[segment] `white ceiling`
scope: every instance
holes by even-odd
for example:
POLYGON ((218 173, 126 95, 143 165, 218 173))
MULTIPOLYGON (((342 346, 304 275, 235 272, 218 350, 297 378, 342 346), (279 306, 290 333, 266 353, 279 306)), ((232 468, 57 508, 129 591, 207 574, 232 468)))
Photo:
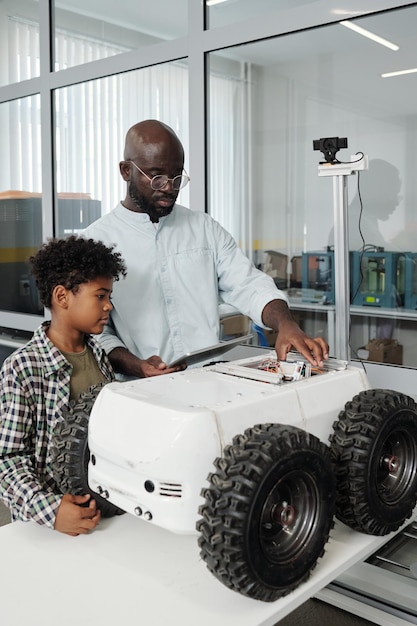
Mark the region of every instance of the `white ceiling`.
MULTIPOLYGON (((394 52, 347 29, 337 23, 292 35, 279 37, 223 51, 222 55, 267 67, 282 76, 294 77, 297 66, 304 65, 304 74, 308 76, 308 63, 313 68, 324 67, 323 72, 328 72, 329 88, 340 98, 361 94, 364 107, 372 106, 399 116, 415 116, 417 112, 417 74, 399 77, 382 79, 380 73, 404 69, 417 66, 417 6, 404 8, 356 19, 357 24, 398 45, 400 49, 394 52)), ((128 27, 139 24, 141 31, 166 39, 187 35, 187 0, 152 1, 142 0, 114 2, 114 0, 81 0, 62 1, 57 0, 56 5, 69 10, 128 27)), ((301 8, 306 11, 314 11, 330 0, 234 0, 210 9, 211 25, 216 20, 225 23, 235 21, 236 15, 241 19, 252 16, 254 12, 267 15, 269 6, 271 10, 289 10, 301 8)))
POLYGON ((372 106, 374 112, 379 108, 381 113, 401 117, 408 115, 413 117, 417 116, 417 73, 389 78, 381 78, 382 73, 417 67, 417 5, 355 20, 356 24, 398 45, 400 50, 393 51, 352 31, 337 23, 328 26, 239 47, 222 53, 230 57, 267 67, 281 76, 292 78, 302 75, 305 81, 317 79, 317 73, 320 72, 324 83, 327 77, 328 84, 322 84, 323 89, 327 89, 338 98, 354 98, 361 101, 364 108, 372 106))
MULTIPOLYGON (((167 39, 179 37, 186 35, 188 26, 188 0, 119 0, 115 2, 111 0, 55 0, 55 6, 79 14, 99 19, 128 28, 139 30, 144 33, 167 39)), ((304 16, 314 15, 319 11, 326 13, 333 18, 340 15, 340 19, 344 19, 348 16, 374 11, 376 6, 396 7, 412 3, 408 0, 402 2, 397 0, 341 0, 226 0, 222 3, 208 8, 207 17, 210 29, 239 21, 272 14, 277 12, 288 15, 302 11, 304 16), (361 8, 355 12, 354 7, 361 8)), ((196 2, 202 2, 205 0, 192 0, 196 2)))

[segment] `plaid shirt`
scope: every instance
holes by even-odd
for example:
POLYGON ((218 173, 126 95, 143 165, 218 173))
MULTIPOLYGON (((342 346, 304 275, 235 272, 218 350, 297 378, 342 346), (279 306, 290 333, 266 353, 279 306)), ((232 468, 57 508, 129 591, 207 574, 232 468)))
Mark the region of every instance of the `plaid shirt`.
MULTIPOLYGON (((62 418, 62 414, 69 404, 72 366, 48 338, 45 331, 49 322, 45 322, 35 332, 30 341, 7 358, 0 372, 0 495, 11 511, 12 520, 35 521, 53 528, 57 511, 62 498, 53 479, 50 451, 53 431, 55 423, 62 418)), ((107 357, 96 341, 87 335, 86 342, 91 348, 101 371, 110 380, 114 380, 114 375, 107 357)))

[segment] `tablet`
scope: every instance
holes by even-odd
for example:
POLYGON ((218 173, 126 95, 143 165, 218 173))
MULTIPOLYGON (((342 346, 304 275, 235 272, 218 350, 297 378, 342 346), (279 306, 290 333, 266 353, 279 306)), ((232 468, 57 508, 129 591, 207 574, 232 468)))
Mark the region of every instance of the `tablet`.
POLYGON ((240 336, 229 340, 220 342, 214 345, 194 351, 185 354, 171 362, 168 366, 168 368, 174 367, 185 362, 188 366, 219 357, 233 347, 246 342, 252 338, 254 334, 249 334, 244 336, 240 336))

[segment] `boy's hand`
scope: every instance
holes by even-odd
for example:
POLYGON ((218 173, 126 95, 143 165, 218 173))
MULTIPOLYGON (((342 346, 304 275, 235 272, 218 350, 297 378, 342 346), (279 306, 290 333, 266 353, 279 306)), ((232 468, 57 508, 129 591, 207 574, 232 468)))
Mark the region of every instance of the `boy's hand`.
POLYGON ((54 528, 58 531, 72 536, 76 536, 80 534, 85 534, 96 528, 100 520, 100 511, 97 509, 95 500, 88 494, 81 496, 66 494, 62 497, 61 503, 57 511, 54 528))

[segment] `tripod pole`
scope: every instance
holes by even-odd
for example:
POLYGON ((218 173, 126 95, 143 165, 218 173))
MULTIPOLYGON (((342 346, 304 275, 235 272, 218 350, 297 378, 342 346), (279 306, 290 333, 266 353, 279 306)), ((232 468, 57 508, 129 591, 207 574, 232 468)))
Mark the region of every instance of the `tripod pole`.
POLYGON ((338 359, 348 361, 350 357, 349 333, 350 319, 350 286, 348 224, 347 177, 357 170, 363 170, 368 168, 368 158, 364 155, 363 158, 349 163, 328 163, 319 165, 319 176, 333 176, 334 233, 334 268, 335 290, 335 352, 334 356, 338 359))
POLYGON ((349 332, 350 317, 349 313, 350 297, 350 282, 348 236, 347 191, 347 175, 338 175, 333 177, 334 228, 334 253, 335 299, 335 316, 336 322, 335 345, 335 354, 336 358, 347 361, 350 359, 349 332))

